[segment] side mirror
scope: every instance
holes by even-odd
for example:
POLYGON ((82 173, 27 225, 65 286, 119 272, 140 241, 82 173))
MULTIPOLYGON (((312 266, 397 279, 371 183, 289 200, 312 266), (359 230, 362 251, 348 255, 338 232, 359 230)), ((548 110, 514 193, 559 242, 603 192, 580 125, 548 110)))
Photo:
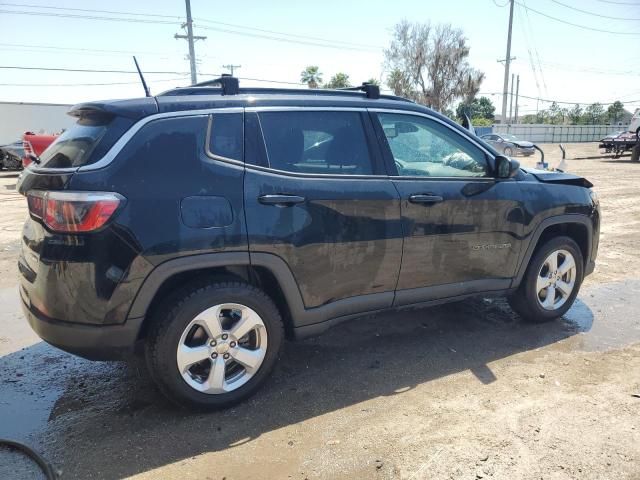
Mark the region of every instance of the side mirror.
POLYGON ((511 159, 507 157, 502 155, 498 155, 495 159, 495 169, 497 174, 497 178, 510 178, 515 176, 520 168, 520 164, 517 160, 511 159))

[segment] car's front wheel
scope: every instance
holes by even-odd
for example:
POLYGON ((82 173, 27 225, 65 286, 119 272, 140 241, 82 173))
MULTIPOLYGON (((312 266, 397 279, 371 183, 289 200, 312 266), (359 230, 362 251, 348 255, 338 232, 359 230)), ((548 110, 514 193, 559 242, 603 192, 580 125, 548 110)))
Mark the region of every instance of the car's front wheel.
POLYGON ((509 302, 512 307, 523 319, 533 322, 545 322, 559 318, 571 307, 578 293, 583 277, 583 263, 581 251, 575 241, 568 237, 562 236, 550 240, 539 248, 533 256, 518 290, 509 298, 509 302))
POLYGON ((509 157, 513 156, 513 149, 510 147, 505 147, 503 151, 504 155, 509 157))
POLYGON ((236 282, 223 282, 185 289, 169 299, 158 309, 146 340, 147 363, 152 377, 166 396, 176 403, 204 409, 214 409, 230 406, 243 400, 254 393, 264 382, 273 368, 283 342, 283 325, 277 308, 269 297, 262 291, 248 284, 236 282))

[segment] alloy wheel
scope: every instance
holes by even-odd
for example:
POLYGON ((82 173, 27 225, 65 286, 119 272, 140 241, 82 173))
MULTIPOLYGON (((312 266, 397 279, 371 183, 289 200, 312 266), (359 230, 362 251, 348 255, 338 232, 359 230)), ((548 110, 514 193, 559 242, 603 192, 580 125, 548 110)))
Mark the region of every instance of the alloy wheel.
POLYGON ((176 354, 177 366, 182 377, 189 386, 200 392, 208 394, 223 394, 236 390, 249 381, 258 371, 264 360, 268 344, 267 330, 262 319, 253 309, 241 304, 227 303, 211 307, 197 315, 187 326, 181 335, 176 354))
POLYGON ((551 252, 545 260, 538 273, 536 285, 537 298, 540 305, 546 310, 556 310, 562 307, 566 302, 573 292, 575 287, 577 274, 576 260, 569 251, 562 249, 551 252))

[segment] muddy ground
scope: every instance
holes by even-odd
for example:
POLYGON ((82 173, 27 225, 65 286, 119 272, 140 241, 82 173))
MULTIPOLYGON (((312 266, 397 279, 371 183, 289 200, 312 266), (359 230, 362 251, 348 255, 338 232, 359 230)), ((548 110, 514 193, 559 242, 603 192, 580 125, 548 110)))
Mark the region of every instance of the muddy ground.
MULTIPOLYGON (((500 298, 475 299, 440 307, 384 315, 340 325, 319 338, 288 345, 271 382, 251 400, 229 411, 198 415, 175 409, 160 397, 140 364, 87 362, 41 343, 26 325, 20 313, 16 287, 19 234, 26 211, 25 201, 14 193, 15 174, 0 172, 0 436, 25 440, 36 447, 70 479, 168 478, 239 479, 258 478, 339 479, 640 479, 640 192, 640 164, 631 164, 628 159, 600 158, 595 144, 568 145, 568 170, 586 176, 594 183, 602 201, 603 223, 597 270, 585 282, 577 303, 562 321, 545 325, 523 324, 500 298)), ((21 466, 16 455, 0 450, 0 478, 32 478, 21 466)), ((551 164, 558 165, 560 151, 556 144, 544 147, 551 164)))

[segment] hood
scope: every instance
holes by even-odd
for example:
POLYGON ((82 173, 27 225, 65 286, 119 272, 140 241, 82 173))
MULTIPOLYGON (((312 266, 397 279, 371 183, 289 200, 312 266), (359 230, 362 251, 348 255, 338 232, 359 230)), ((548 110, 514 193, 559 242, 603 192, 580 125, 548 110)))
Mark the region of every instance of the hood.
POLYGON ((534 144, 533 143, 528 141, 527 141, 518 140, 510 142, 519 147, 528 148, 534 147, 533 146, 534 144))
POLYGON ((593 187, 593 184, 586 179, 582 177, 568 173, 560 172, 552 172, 543 170, 531 169, 521 169, 528 173, 533 175, 540 181, 546 183, 556 183, 579 186, 587 188, 593 187))

